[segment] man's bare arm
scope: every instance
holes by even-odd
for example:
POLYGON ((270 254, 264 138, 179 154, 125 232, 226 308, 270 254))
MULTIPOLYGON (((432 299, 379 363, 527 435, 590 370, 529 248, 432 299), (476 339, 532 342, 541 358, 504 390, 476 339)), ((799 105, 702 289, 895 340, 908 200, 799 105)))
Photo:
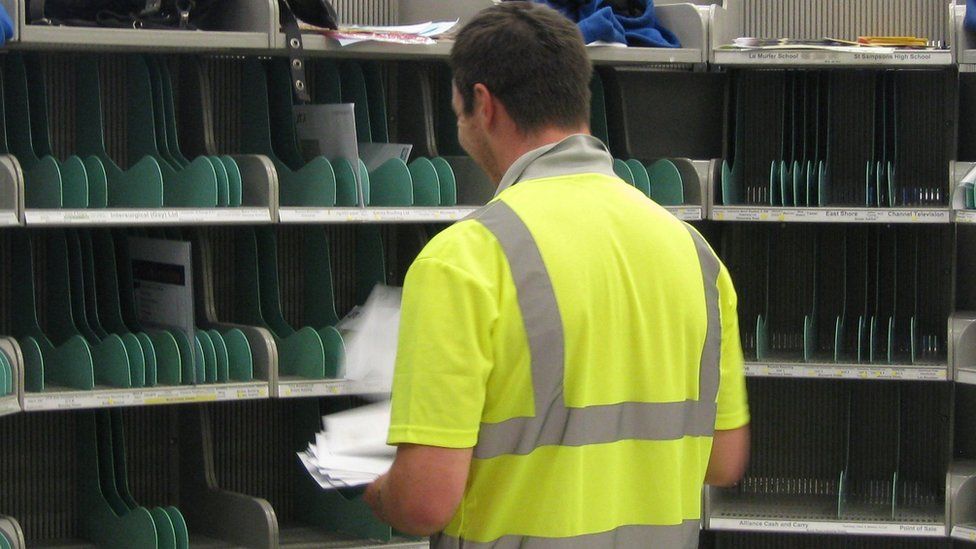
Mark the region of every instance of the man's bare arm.
POLYGON ((732 486, 739 482, 743 476, 749 459, 750 445, 750 434, 749 425, 737 429, 720 431, 715 431, 712 448, 705 479, 705 484, 724 487, 732 486))
POLYGON ((473 449, 453 449, 427 446, 403 444, 398 447, 396 458, 389 472, 369 486, 364 496, 367 503, 379 518, 396 529, 409 535, 426 536, 441 531, 449 523, 461 501, 467 480, 473 449))

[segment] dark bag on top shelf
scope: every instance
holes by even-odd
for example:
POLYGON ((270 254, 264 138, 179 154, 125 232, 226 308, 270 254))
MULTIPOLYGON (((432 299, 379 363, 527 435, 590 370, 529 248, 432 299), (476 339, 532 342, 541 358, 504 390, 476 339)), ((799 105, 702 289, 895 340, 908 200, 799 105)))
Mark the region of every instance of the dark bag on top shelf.
POLYGON ((31 23, 46 23, 56 25, 83 26, 94 26, 118 28, 137 28, 194 30, 204 27, 207 15, 224 0, 27 0, 28 13, 31 23))

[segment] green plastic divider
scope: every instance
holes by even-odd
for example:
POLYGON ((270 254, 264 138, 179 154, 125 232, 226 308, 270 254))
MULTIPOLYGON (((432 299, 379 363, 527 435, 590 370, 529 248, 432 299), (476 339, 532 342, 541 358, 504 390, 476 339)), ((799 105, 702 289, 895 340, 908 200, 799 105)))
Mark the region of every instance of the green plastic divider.
POLYGON ((682 180, 680 172, 672 161, 665 159, 661 159, 649 166, 647 171, 650 182, 650 197, 659 204, 666 206, 678 206, 684 204, 684 197, 682 180))
POLYGON ((240 329, 233 329, 224 333, 223 337, 228 357, 228 375, 229 379, 236 381, 248 382, 253 380, 253 356, 245 334, 240 329))
POLYGON ((149 510, 156 527, 157 542, 156 547, 159 549, 176 549, 176 535, 173 523, 169 516, 163 508, 157 507, 149 510))
POLYGON ((343 103, 354 103, 357 136, 358 142, 367 143, 373 142, 371 126, 370 108, 365 77, 362 68, 358 62, 346 61, 339 64, 341 83, 341 95, 343 103))
POLYGON ((288 58, 280 57, 267 61, 267 72, 269 112, 271 143, 276 156, 293 170, 300 170, 306 163, 300 148, 295 127, 294 104, 291 82, 291 74, 288 58))
POLYGON ((605 95, 605 90, 602 79, 595 70, 590 81, 591 99, 591 105, 590 126, 592 135, 597 138, 609 147, 610 144, 605 95))
POLYGON ((5 396, 11 393, 12 370, 6 355, 0 352, 0 396, 5 396))
POLYGON ((179 141, 176 117, 174 95, 171 75, 165 59, 160 59, 158 63, 161 80, 161 87, 163 95, 164 122, 168 148, 170 153, 180 166, 185 166, 190 163, 186 156, 181 152, 179 141))
MULTIPOLYGON (((336 176, 329 161, 322 157, 317 157, 296 171, 291 168, 277 156, 272 145, 271 114, 269 103, 269 88, 268 75, 259 59, 248 59, 244 65, 243 72, 245 85, 241 91, 243 107, 249 114, 249 123, 242 128, 241 141, 242 153, 267 155, 275 165, 279 181, 279 202, 281 206, 304 207, 332 207, 336 205, 336 176)), ((290 96, 290 79, 286 84, 290 96)))
POLYGON ((141 549, 157 547, 157 529, 152 517, 146 509, 140 507, 129 511, 122 516, 118 515, 109 504, 102 490, 103 484, 100 465, 101 460, 111 458, 100 455, 96 422, 96 412, 80 412, 77 421, 77 435, 78 461, 77 474, 78 484, 77 495, 80 514, 78 524, 80 531, 85 538, 101 546, 125 549, 141 549))
POLYGON ((229 357, 226 344, 222 335, 217 330, 208 330, 207 334, 210 338, 214 349, 216 364, 216 382, 221 383, 225 383, 229 381, 229 357))
POLYGON ((359 183, 362 193, 362 205, 370 205, 371 194, 370 175, 364 162, 360 159, 358 162, 359 172, 359 183))
MULTIPOLYGON (((50 140, 50 132, 48 122, 48 105, 45 80, 41 63, 36 53, 29 53, 24 56, 20 70, 24 71, 24 87, 29 105, 30 128, 33 148, 37 157, 50 157, 56 160, 50 140)), ((70 156, 60 164, 62 186, 61 193, 62 206, 68 208, 85 208, 89 206, 88 193, 89 182, 85 166, 81 158, 74 156, 70 156)), ((16 55, 10 61, 16 63, 21 62, 16 55)))
POLYGON ((369 174, 369 206, 394 207, 412 206, 414 202, 414 194, 412 180, 410 171, 406 164, 399 158, 394 158, 385 162, 369 174))
POLYGON ((125 516, 131 509, 119 491, 116 476, 116 465, 111 426, 111 418, 109 410, 99 410, 95 413, 96 427, 96 442, 98 450, 98 466, 100 485, 103 497, 117 516, 125 516))
POLYGON ((335 61, 329 59, 317 58, 309 64, 310 72, 313 76, 315 84, 312 90, 312 96, 314 103, 321 104, 336 104, 342 102, 341 89, 341 79, 338 66, 335 61))
POLYGON ((108 206, 108 175, 104 164, 101 159, 94 156, 88 156, 83 160, 88 178, 88 204, 89 208, 104 208, 108 206))
POLYGON ((75 64, 76 140, 77 152, 84 157, 94 156, 102 163, 106 176, 106 206, 113 207, 151 208, 163 206, 163 174, 159 162, 153 158, 141 158, 124 172, 106 152, 104 141, 104 126, 101 107, 101 93, 97 58, 86 56, 77 59, 75 64))
POLYGON ((172 522, 176 536, 176 549, 189 549, 189 535, 186 522, 180 511, 176 507, 171 506, 163 508, 172 522))
POLYGON ((334 327, 339 318, 335 309, 329 240, 323 227, 309 227, 304 230, 304 256, 306 264, 304 295, 304 319, 309 325, 319 327, 318 333, 324 347, 325 357, 325 365, 324 376, 329 377, 336 377, 344 358, 344 343, 340 334, 334 327))
POLYGON ((389 138, 387 122, 387 102, 385 94, 386 87, 383 77, 382 68, 377 61, 363 61, 361 65, 365 81, 370 118, 370 126, 372 141, 378 143, 389 143, 389 138))
POLYGON ((242 205, 243 185, 242 176, 239 167, 234 159, 228 156, 214 157, 222 163, 227 174, 228 182, 228 189, 227 206, 232 207, 239 207, 242 205))
POLYGON ((195 207, 208 208, 217 206, 218 184, 216 171, 211 161, 204 157, 195 158, 186 166, 178 169, 166 159, 160 148, 165 146, 166 141, 157 139, 156 129, 159 125, 156 120, 152 87, 149 65, 144 56, 130 56, 127 63, 127 148, 129 158, 140 158, 149 157, 157 160, 164 182, 163 204, 168 207, 195 207))
POLYGON ((90 348, 82 336, 71 337, 57 346, 43 333, 38 322, 35 295, 34 253, 28 235, 16 235, 12 240, 11 252, 22 260, 13 263, 12 270, 13 285, 19 290, 12 295, 11 326, 13 334, 20 341, 25 360, 25 384, 28 391, 39 392, 44 390, 48 382, 77 389, 88 390, 94 388, 95 381, 90 348))
POLYGON ((25 206, 35 208, 60 208, 63 204, 63 182, 59 164, 52 156, 41 158, 34 152, 31 132, 29 95, 24 64, 21 54, 16 53, 4 56, 2 76, 4 111, 8 152, 17 157, 24 172, 25 184, 25 206))
POLYGON ((413 186, 413 205, 418 206, 422 206, 435 207, 441 205, 440 188, 440 183, 438 179, 438 173, 432 162, 426 158, 418 158, 409 164, 408 168, 411 178, 413 186))
POLYGON ((633 174, 626 162, 615 158, 613 161, 613 170, 617 176, 628 184, 634 187, 635 183, 633 174))
POLYGON ((435 157, 430 159, 437 173, 440 190, 440 206, 457 206, 457 183, 454 171, 450 164, 443 157, 435 157))
POLYGON ((634 186, 648 197, 650 197, 651 188, 649 175, 645 166, 639 161, 634 159, 626 160, 626 165, 630 168, 634 181, 634 186))
POLYGON ((348 160, 339 158, 332 165, 335 171, 336 190, 335 205, 339 207, 354 207, 358 205, 359 199, 357 189, 356 174, 352 165, 348 160))
MULTIPOLYGON (((116 245, 111 233, 106 230, 97 230, 86 233, 91 241, 94 263, 111 267, 97 269, 95 301, 104 306, 99 310, 102 325, 108 330, 117 333, 130 333, 132 328, 123 317, 121 294, 125 290, 131 294, 131 280, 122 285, 118 276, 116 245)), ((185 335, 178 331, 145 330, 136 334, 138 338, 142 333, 151 341, 153 354, 155 355, 155 382, 166 385, 179 385, 184 378, 183 368, 190 360, 190 349, 185 335)), ((148 371, 149 365, 147 361, 147 382, 151 377, 148 371)), ((123 267, 122 273, 128 273, 130 279, 131 273, 123 267)), ((144 341, 140 336, 140 342, 144 341)))
POLYGON ((372 225, 356 227, 356 251, 355 260, 356 292, 356 302, 362 304, 366 301, 376 284, 386 284, 386 275, 385 252, 382 236, 379 227, 372 225))
POLYGON ((196 339, 201 348, 204 361, 204 378, 206 383, 217 383, 217 359, 215 347, 209 334, 205 331, 198 329, 196 331, 196 339))
MULTIPOLYGON (((306 328, 295 331, 281 318, 277 284, 275 242, 272 234, 266 232, 260 242, 252 227, 239 232, 236 242, 236 256, 239 264, 237 292, 240 316, 245 323, 268 328, 275 337, 279 356, 279 371, 286 375, 301 375, 305 377, 320 378, 324 375, 325 353, 321 339, 314 329, 306 328), (266 314, 274 314, 276 327, 266 320, 266 314), (277 329, 287 328, 284 336, 277 333, 277 329)), ((227 339, 229 354, 239 345, 227 339)), ((247 372, 236 371, 234 375, 239 376, 247 372)))
MULTIPOLYGON (((59 230, 47 234, 44 240, 46 250, 44 278, 47 289, 47 334, 56 345, 75 337, 85 337, 74 324, 75 314, 72 309, 72 304, 67 237, 64 232, 59 230)), ((133 369, 137 371, 142 360, 142 351, 136 340, 134 348, 130 346, 131 342, 116 338, 109 337, 101 341, 88 342, 91 350, 96 383, 123 388, 132 387, 135 380, 138 387, 138 378, 134 380, 133 369)))
POLYGON ((151 338, 146 334, 141 332, 135 335, 138 339, 143 350, 145 365, 145 381, 144 386, 149 387, 154 387, 158 384, 157 359, 155 348, 151 338))

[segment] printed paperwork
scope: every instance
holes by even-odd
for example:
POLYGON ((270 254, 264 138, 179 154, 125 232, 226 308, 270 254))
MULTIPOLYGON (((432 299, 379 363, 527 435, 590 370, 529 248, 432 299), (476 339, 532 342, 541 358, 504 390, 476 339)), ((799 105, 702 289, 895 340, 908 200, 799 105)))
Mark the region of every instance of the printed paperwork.
POLYGON ((307 451, 297 453, 298 457, 312 478, 324 489, 348 488, 368 484, 386 472, 392 464, 395 454, 395 447, 385 444, 390 421, 390 404, 389 400, 322 417, 324 430, 316 435, 314 443, 310 443, 307 451))
POLYGON ((459 20, 454 21, 428 22, 410 25, 390 26, 340 26, 338 30, 323 29, 305 24, 300 25, 303 30, 314 30, 334 39, 343 47, 362 42, 373 41, 403 44, 414 44, 429 45, 437 42, 433 38, 445 34, 451 30, 458 24, 459 20))

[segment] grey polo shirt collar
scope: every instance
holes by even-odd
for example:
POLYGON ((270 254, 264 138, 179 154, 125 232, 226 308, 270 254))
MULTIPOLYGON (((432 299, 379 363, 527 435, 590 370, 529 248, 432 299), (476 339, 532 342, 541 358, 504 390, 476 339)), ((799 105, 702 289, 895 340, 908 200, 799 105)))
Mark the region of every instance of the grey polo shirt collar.
POLYGON ((549 144, 526 153, 514 162, 504 175, 496 191, 495 197, 518 181, 583 173, 594 173, 615 176, 613 169, 613 158, 603 143, 592 135, 574 134, 556 143, 549 144))

